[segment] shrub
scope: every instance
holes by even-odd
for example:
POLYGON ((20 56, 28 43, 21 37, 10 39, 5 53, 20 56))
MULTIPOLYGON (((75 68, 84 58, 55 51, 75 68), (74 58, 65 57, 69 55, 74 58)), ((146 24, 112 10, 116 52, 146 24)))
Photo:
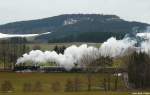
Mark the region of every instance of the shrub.
POLYGON ((57 92, 61 90, 61 86, 60 82, 56 81, 57 82, 53 82, 51 85, 51 89, 55 92, 57 92))
POLYGON ((23 92, 31 92, 32 90, 32 84, 30 83, 24 83, 23 88, 23 92))
POLYGON ((74 91, 76 91, 76 92, 81 90, 81 80, 77 77, 75 77, 74 82, 74 91))
POLYGON ((3 81, 5 82, 1 84, 1 91, 4 92, 10 92, 14 90, 12 83, 9 81, 3 81))
POLYGON ((36 92, 42 92, 43 90, 43 86, 41 82, 39 81, 38 81, 34 84, 33 89, 33 91, 36 92))
POLYGON ((74 91, 74 84, 72 80, 68 79, 65 86, 65 90, 66 92, 70 92, 74 91))

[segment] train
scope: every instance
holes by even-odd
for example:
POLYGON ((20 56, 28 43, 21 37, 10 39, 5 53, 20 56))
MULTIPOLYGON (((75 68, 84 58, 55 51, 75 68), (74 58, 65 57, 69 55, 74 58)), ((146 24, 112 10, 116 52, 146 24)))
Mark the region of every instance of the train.
POLYGON ((59 66, 15 66, 13 70, 13 71, 18 72, 46 72, 44 73, 53 72, 82 72, 85 70, 81 67, 75 67, 68 70, 63 67, 59 66))
POLYGON ((89 70, 93 72, 97 72, 110 73, 118 73, 127 72, 125 68, 120 68, 106 67, 105 68, 101 67, 92 67, 88 68, 84 67, 73 67, 73 68, 68 70, 63 67, 59 66, 15 66, 13 70, 13 71, 18 72, 44 72, 46 73, 57 72, 55 73, 60 72, 76 72, 80 73, 87 72, 89 70))

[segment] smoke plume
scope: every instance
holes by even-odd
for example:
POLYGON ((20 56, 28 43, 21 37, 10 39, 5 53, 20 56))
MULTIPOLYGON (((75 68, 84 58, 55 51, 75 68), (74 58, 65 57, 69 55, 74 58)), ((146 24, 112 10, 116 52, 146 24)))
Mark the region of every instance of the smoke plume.
POLYGON ((99 50, 93 47, 89 47, 85 44, 86 45, 82 45, 78 47, 74 45, 67 48, 64 52, 64 54, 58 54, 54 51, 47 51, 43 52, 39 50, 33 50, 27 54, 27 53, 25 54, 17 60, 17 64, 28 62, 30 62, 34 65, 38 65, 44 63, 50 62, 54 62, 59 66, 65 67, 68 70, 75 66, 74 62, 75 63, 78 63, 76 62, 80 61, 81 57, 86 53, 88 52, 88 53, 92 52, 91 53, 94 51, 98 51, 99 50))

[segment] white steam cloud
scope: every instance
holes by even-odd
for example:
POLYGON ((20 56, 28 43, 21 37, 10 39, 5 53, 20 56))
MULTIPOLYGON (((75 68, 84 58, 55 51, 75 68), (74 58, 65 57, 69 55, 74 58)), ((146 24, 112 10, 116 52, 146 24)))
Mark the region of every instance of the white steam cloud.
POLYGON ((120 56, 124 54, 128 48, 131 48, 135 45, 136 41, 129 39, 131 38, 126 38, 122 40, 117 40, 117 39, 113 37, 109 39, 101 45, 100 50, 100 52, 102 56, 106 56, 115 57, 120 56))
MULTIPOLYGON (((64 54, 58 54, 54 51, 47 51, 43 52, 39 50, 33 50, 30 52, 25 54, 17 60, 17 64, 23 63, 30 62, 34 65, 37 65, 50 62, 55 62, 58 66, 62 66, 69 70, 75 66, 75 63, 79 65, 81 64, 81 58, 86 54, 91 54, 89 55, 94 56, 94 53, 96 53, 102 56, 107 56, 114 57, 123 56, 129 48, 132 48, 136 50, 137 52, 139 49, 143 52, 145 52, 149 54, 150 48, 150 37, 147 37, 147 38, 143 40, 144 36, 141 36, 141 33, 136 34, 136 37, 140 37, 140 44, 137 47, 136 45, 138 42, 137 38, 133 38, 127 37, 121 40, 117 40, 116 38, 112 37, 102 44, 99 48, 91 47, 91 46, 89 47, 85 44, 78 47, 74 45, 67 48, 64 52, 64 54)), ((150 28, 148 28, 146 32, 147 33, 142 33, 142 35, 150 35, 150 28)))
POLYGON ((91 51, 91 54, 94 50, 97 51, 99 50, 93 47, 89 47, 86 45, 82 45, 78 47, 74 45, 69 47, 64 51, 64 54, 58 54, 54 51, 47 51, 43 52, 39 50, 33 50, 30 52, 28 53, 30 54, 24 54, 22 58, 21 56, 17 61, 17 64, 24 63, 29 61, 33 63, 33 65, 35 65, 48 62, 56 62, 56 64, 60 65, 58 66, 62 66, 64 67, 68 70, 75 66, 74 62, 75 63, 78 63, 76 62, 80 61, 81 57, 86 53, 88 52, 89 54, 91 51))

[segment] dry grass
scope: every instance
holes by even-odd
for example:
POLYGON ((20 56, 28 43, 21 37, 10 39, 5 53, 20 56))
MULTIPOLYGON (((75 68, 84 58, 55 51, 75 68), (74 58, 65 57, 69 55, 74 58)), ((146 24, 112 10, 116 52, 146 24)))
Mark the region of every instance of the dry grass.
MULTIPOLYGON (((0 72, 0 84, 4 82, 6 80, 10 81, 13 85, 15 89, 14 92, 10 93, 0 93, 0 95, 126 95, 129 93, 121 92, 107 92, 107 93, 103 91, 95 91, 87 92, 87 78, 85 73, 53 73, 16 73, 0 72), (82 88, 83 86, 82 92, 64 92, 64 89, 67 79, 74 79, 76 77, 80 78, 80 79, 82 83, 82 88), (43 92, 39 93, 26 93, 22 92, 24 82, 25 83, 29 83, 29 82, 33 84, 38 81, 40 81, 42 83, 43 87, 43 92), (57 93, 55 93, 52 91, 51 90, 51 83, 56 82, 54 81, 59 81, 61 84, 61 91, 57 93)), ((92 83, 93 87, 102 84, 102 81, 105 76, 104 74, 93 74, 92 81, 92 83)), ((119 83, 119 88, 124 88, 124 86, 120 78, 119 83)), ((112 78, 112 84, 114 80, 112 78)))
POLYGON ((40 46, 42 50, 53 50, 56 45, 59 46, 64 46, 68 47, 72 45, 76 45, 79 46, 83 44, 87 44, 88 46, 92 46, 99 47, 100 45, 100 43, 85 43, 79 42, 75 42, 73 43, 52 43, 46 44, 48 43, 38 44, 40 43, 34 44, 28 44, 28 45, 30 48, 32 50, 34 46, 40 46))

